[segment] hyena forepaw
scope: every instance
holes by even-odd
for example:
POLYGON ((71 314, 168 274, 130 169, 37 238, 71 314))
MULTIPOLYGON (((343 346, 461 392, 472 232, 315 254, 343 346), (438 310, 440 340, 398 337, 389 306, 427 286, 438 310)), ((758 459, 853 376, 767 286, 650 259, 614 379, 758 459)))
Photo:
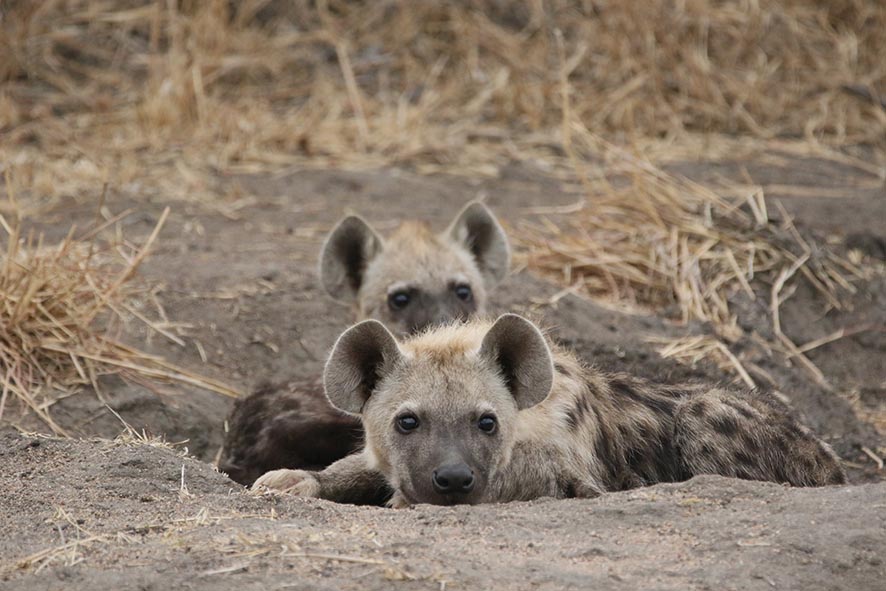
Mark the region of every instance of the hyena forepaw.
POLYGON ((315 498, 320 496, 320 484, 316 477, 310 472, 302 470, 281 469, 268 472, 255 481, 251 491, 260 492, 270 491, 291 494, 298 496, 315 498))
POLYGON ((411 503, 398 490, 387 502, 386 504, 389 508, 398 509, 403 509, 411 507, 411 503))

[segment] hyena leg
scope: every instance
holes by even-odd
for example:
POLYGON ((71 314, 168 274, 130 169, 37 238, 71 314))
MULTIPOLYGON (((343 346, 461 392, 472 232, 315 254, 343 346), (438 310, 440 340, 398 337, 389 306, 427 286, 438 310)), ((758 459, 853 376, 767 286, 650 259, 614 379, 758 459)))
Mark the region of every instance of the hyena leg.
POLYGON ((755 392, 740 394, 714 389, 692 396, 679 404, 675 418, 675 445, 684 466, 690 476, 700 474, 716 474, 752 480, 764 480, 800 486, 819 486, 846 483, 846 478, 838 458, 829 446, 792 418, 786 406, 770 395, 755 392))
POLYGON ((253 490, 269 489, 305 497, 320 498, 340 503, 364 505, 383 505, 391 496, 393 492, 383 475, 375 470, 369 468, 364 453, 357 453, 337 461, 322 471, 316 472, 284 469, 271 471, 260 477, 253 486, 253 490))

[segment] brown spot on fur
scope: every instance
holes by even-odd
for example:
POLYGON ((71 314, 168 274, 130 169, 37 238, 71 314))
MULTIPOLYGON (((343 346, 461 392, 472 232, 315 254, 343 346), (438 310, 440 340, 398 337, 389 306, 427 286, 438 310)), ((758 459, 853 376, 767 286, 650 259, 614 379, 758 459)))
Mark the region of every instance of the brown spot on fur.
POLYGON ((740 450, 735 452, 734 457, 736 463, 749 467, 753 467, 757 464, 758 460, 745 451, 740 450))
POLYGON ((748 452, 753 453, 760 453, 760 446, 756 439, 750 434, 743 431, 740 435, 740 440, 741 444, 748 452))
POLYGON ((583 424, 585 417, 590 410, 590 405, 586 397, 583 396, 578 398, 574 406, 567 413, 566 419, 569 425, 571 430, 575 431, 583 424))
POLYGON ((662 415, 673 416, 676 405, 674 401, 662 396, 658 395, 650 389, 644 388, 645 384, 631 380, 622 376, 617 376, 610 381, 610 386, 613 392, 617 396, 623 396, 637 403, 647 407, 662 415))
POLYGON ((739 426, 735 418, 727 415, 719 415, 712 418, 711 421, 712 428, 719 434, 729 437, 734 436, 737 432, 739 426))
POLYGON ((779 454, 785 455, 789 454, 791 446, 787 440, 783 437, 778 437, 772 442, 773 448, 774 446, 779 454))
POLYGON ((563 498, 575 498, 576 494, 575 485, 573 482, 569 481, 561 485, 562 495, 563 493, 563 498))
POLYGON ((829 473, 828 478, 828 483, 837 485, 838 484, 846 484, 847 480, 845 474, 841 468, 837 467, 833 467, 829 473))
MULTIPOLYGON (((615 434, 611 430, 609 422, 605 420, 597 406, 591 404, 591 409, 597 422, 598 429, 595 444, 595 452, 601 461, 607 471, 614 479, 618 480, 622 478, 621 474, 625 471, 624 463, 619 454, 620 445, 616 440, 615 434)), ((624 433, 622 432, 620 437, 624 438, 624 433)))
POLYGON ((690 413, 696 417, 700 417, 708 413, 708 408, 704 401, 699 400, 692 403, 690 407, 690 413))

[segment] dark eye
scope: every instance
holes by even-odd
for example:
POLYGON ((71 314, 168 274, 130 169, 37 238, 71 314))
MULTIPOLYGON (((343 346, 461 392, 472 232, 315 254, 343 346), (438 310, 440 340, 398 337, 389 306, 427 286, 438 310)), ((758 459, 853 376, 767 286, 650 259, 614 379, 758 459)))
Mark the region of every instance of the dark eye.
POLYGON ((490 434, 494 433, 497 427, 497 421, 495 417, 490 415, 484 415, 478 420, 477 425, 479 429, 485 433, 490 434))
POLYGON ((388 295, 388 303, 391 308, 395 310, 400 310, 404 308, 409 304, 411 297, 407 291, 398 291, 388 295))
POLYGON ((457 285, 454 290, 457 297, 461 300, 466 302, 471 300, 472 296, 472 291, 470 286, 462 284, 463 285, 457 285))
POLYGON ((408 413, 397 418, 396 421, 397 429, 402 433, 407 433, 416 429, 419 425, 419 419, 414 415, 408 413))

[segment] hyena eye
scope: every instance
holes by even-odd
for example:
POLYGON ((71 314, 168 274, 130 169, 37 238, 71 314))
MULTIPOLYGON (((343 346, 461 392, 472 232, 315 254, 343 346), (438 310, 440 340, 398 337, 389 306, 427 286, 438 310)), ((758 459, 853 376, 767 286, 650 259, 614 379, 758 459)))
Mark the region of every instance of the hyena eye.
POLYGON ((477 425, 479 429, 485 433, 490 434, 494 433, 497 428, 497 421, 495 417, 491 415, 484 415, 478 420, 477 425))
POLYGON ((461 300, 467 302, 471 300, 473 294, 470 286, 463 284, 461 284, 456 286, 454 290, 457 297, 461 300))
POLYGON ((409 304, 411 297, 409 293, 405 291, 396 291, 388 296, 388 303, 391 308, 395 310, 400 310, 404 308, 409 304))
POLYGON ((414 414, 405 414, 400 416, 396 420, 396 425, 398 430, 402 433, 407 433, 416 429, 419 425, 419 420, 414 414))

